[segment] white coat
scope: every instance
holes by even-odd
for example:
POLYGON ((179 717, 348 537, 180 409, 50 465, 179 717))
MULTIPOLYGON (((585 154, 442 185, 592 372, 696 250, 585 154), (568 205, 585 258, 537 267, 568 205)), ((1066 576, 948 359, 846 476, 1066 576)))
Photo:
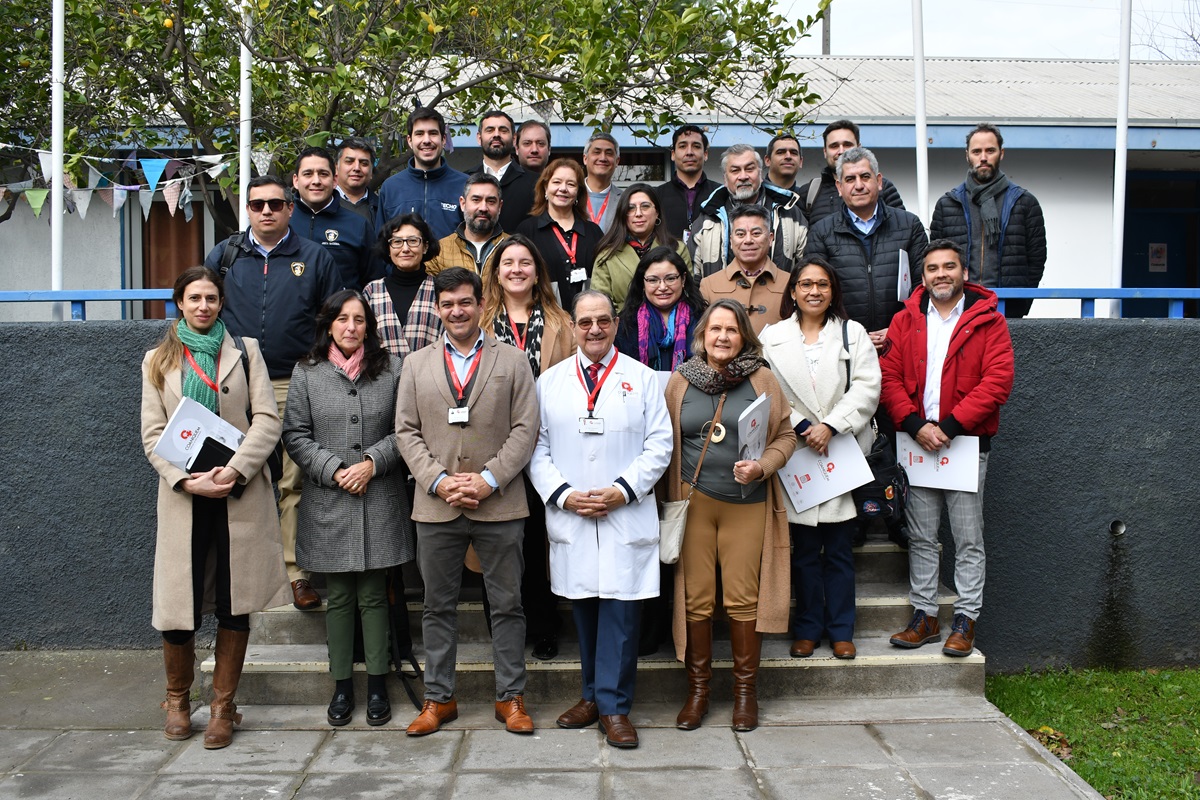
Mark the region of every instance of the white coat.
MULTIPOLYGON (((848 353, 843 345, 841 320, 833 316, 824 326, 816 376, 811 376, 804 353, 804 341, 798 322, 793 317, 766 327, 760 335, 766 358, 791 406, 790 421, 793 428, 806 418, 813 424, 827 423, 842 435, 854 435, 864 455, 869 452, 874 440, 871 420, 878 405, 881 386, 881 373, 875 349, 864 327, 853 320, 847 322, 848 353), (850 371, 850 391, 846 391, 847 365, 850 371)), ((856 517, 852 496, 847 493, 801 512, 795 510, 790 498, 784 493, 789 523, 811 526, 821 523, 841 522, 856 517)), ((796 447, 806 446, 801 438, 796 447)))
POLYGON ((580 417, 587 417, 587 394, 580 380, 588 358, 577 355, 559 363, 542 374, 537 384, 541 421, 537 444, 527 471, 537 491, 547 505, 546 524, 550 546, 551 585, 555 594, 572 599, 595 597, 622 600, 638 600, 659 595, 658 513, 653 488, 668 466, 672 445, 672 430, 658 374, 636 360, 622 354, 601 389, 593 414, 603 420, 603 434, 580 434, 580 417), (562 505, 571 492, 620 486, 619 479, 634 493, 630 502, 604 517, 588 519, 562 509, 562 505))

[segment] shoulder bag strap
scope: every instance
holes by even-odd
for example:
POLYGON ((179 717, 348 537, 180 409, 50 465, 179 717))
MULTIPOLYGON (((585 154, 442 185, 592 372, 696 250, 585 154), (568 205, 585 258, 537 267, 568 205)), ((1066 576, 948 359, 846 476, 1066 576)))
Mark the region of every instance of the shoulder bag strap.
POLYGON ((721 414, 726 397, 726 393, 722 393, 715 411, 713 420, 711 421, 708 433, 690 485, 694 489, 700 473, 702 465, 714 431, 721 418, 721 414))
MULTIPOLYGON (((842 340, 843 348, 849 357, 850 353, 848 346, 848 320, 842 320, 842 340)), ((846 365, 846 386, 845 391, 849 393, 851 380, 850 373, 850 363, 848 358, 846 365)))

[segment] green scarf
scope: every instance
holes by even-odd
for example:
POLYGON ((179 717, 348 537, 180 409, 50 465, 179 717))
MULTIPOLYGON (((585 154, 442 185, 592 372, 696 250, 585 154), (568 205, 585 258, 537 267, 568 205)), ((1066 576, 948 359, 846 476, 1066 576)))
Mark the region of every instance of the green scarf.
MULTIPOLYGON (((222 346, 226 328, 224 324, 219 318, 207 334, 198 333, 189 328, 184 320, 180 318, 176 330, 182 343, 187 347, 198 367, 215 383, 217 382, 217 358, 222 346)), ((183 381, 182 386, 183 395, 200 403, 214 413, 219 413, 219 403, 217 394, 192 367, 185 356, 182 366, 183 381)))

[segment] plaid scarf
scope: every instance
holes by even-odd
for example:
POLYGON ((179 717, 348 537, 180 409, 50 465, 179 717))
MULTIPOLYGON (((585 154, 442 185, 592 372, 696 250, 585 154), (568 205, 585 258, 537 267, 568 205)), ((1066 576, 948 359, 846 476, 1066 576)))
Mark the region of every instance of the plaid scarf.
MULTIPOLYGON (((535 303, 530 313, 529 319, 526 325, 524 341, 524 350, 531 367, 535 380, 540 376, 541 365, 540 360, 540 349, 544 326, 544 318, 540 304, 535 303)), ((497 340, 518 347, 517 339, 506 308, 502 306, 493 323, 493 332, 497 340)))

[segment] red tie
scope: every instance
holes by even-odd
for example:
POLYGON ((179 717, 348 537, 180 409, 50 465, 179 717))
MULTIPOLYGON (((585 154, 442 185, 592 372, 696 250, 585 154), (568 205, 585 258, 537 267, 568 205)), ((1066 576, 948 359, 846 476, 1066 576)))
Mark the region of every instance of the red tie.
POLYGON ((601 363, 594 363, 587 366, 589 380, 593 388, 594 388, 598 379, 601 367, 601 363))

